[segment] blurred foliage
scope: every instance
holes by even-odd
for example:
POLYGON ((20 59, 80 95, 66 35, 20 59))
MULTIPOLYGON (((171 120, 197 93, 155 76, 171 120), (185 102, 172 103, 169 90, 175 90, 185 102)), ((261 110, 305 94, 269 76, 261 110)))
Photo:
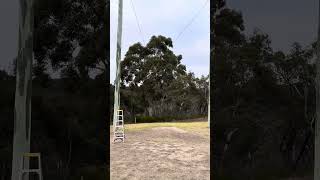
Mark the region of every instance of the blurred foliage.
POLYGON ((214 134, 212 136, 214 144, 212 157, 214 164, 212 168, 218 179, 276 179, 304 175, 309 175, 313 168, 313 123, 315 104, 315 94, 314 81, 315 73, 314 56, 314 43, 304 47, 297 43, 293 43, 290 52, 274 51, 271 46, 270 36, 256 28, 251 35, 244 35, 244 22, 241 13, 227 7, 225 1, 215 1, 211 11, 211 20, 212 30, 211 47, 212 47, 210 75, 212 101, 211 102, 212 126, 214 134))
MULTIPOLYGON (((110 1, 96 0, 91 1, 75 0, 36 0, 34 12, 34 55, 32 93, 32 129, 31 152, 41 152, 43 174, 45 179, 72 179, 80 175, 78 169, 91 169, 83 172, 85 176, 95 177, 94 179, 106 179, 106 174, 100 173, 103 171, 108 172, 99 168, 107 166, 108 141, 106 141, 108 113, 106 109, 109 95, 106 89, 110 87, 106 84, 109 75, 106 71, 109 67, 108 61, 109 37, 109 8, 106 8, 110 1)), ((0 71, 1 86, 0 91, 0 155, 1 159, 0 164, 0 179, 10 179, 11 174, 14 96, 15 96, 15 60, 13 60, 14 72, 9 75, 4 71, 0 71)))
POLYGON ((208 118, 204 115, 192 115, 182 116, 177 115, 175 116, 166 116, 158 117, 142 116, 136 116, 136 123, 145 123, 162 122, 175 122, 181 120, 193 119, 200 118, 208 118))

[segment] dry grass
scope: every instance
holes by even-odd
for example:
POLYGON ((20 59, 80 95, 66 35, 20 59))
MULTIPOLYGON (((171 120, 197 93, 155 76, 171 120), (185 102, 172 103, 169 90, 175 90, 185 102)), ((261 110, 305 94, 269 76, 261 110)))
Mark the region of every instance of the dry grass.
MULTIPOLYGON (((128 132, 134 132, 143 130, 150 129, 158 127, 175 127, 189 132, 198 134, 209 138, 210 135, 209 134, 208 122, 204 121, 202 122, 174 122, 154 123, 149 123, 129 124, 125 124, 125 131, 128 132)), ((112 126, 110 127, 111 131, 110 132, 112 131, 112 126)))
POLYGON ((116 180, 135 180, 146 179, 169 180, 183 179, 186 180, 206 180, 210 179, 209 152, 209 130, 207 122, 169 122, 167 123, 153 123, 131 124, 126 124, 125 129, 126 139, 124 143, 112 143, 112 131, 110 135, 111 157, 111 179, 116 180))

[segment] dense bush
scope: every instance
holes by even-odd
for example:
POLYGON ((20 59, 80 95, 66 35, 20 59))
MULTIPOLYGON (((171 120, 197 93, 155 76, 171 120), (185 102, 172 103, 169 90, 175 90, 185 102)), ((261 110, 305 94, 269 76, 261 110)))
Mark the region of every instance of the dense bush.
POLYGON ((215 29, 211 42, 216 51, 211 55, 210 82, 212 86, 210 90, 212 94, 211 103, 211 113, 214 133, 212 137, 214 142, 212 158, 214 163, 211 169, 217 169, 216 174, 219 179, 280 179, 303 175, 311 176, 313 168, 313 151, 314 143, 313 122, 315 107, 315 65, 312 61, 315 57, 315 43, 311 42, 308 46, 303 47, 298 43, 293 43, 289 52, 273 51, 270 37, 259 29, 255 29, 252 34, 246 34, 243 17, 241 13, 230 8, 225 4, 226 0, 217 0, 211 14, 215 29))
POLYGON ((183 120, 187 120, 199 118, 204 118, 207 116, 203 115, 187 115, 185 116, 165 116, 159 117, 141 116, 136 116, 136 123, 147 123, 164 122, 175 122, 183 120))

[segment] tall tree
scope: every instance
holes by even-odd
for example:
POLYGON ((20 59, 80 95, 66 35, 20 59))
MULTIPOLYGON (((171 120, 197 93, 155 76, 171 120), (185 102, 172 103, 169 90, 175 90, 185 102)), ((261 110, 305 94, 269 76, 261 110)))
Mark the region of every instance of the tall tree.
MULTIPOLYGON (((33 35, 34 15, 33 17, 34 9, 33 11, 34 1, 32 0, 20 0, 19 13, 19 49, 17 61, 16 84, 15 102, 14 113, 14 125, 13 148, 12 175, 12 180, 18 180, 22 161, 22 154, 30 151, 30 147, 31 117, 31 103, 32 73, 33 51, 33 35)), ((26 160, 24 165, 27 169, 29 166, 29 162, 30 161, 26 160)), ((25 175, 24 179, 28 179, 25 175)))
POLYGON ((145 47, 138 43, 131 46, 126 54, 124 59, 121 63, 121 68, 122 72, 121 75, 124 83, 131 87, 140 89, 143 97, 144 104, 146 108, 144 113, 152 116, 158 114, 162 112, 154 112, 159 110, 155 106, 163 106, 166 100, 169 99, 167 91, 175 80, 180 76, 186 74, 186 67, 181 64, 182 55, 175 55, 171 49, 173 47, 171 38, 167 38, 161 35, 159 36, 152 36, 149 42, 145 47))
POLYGON ((107 17, 108 15, 106 6, 108 2, 101 0, 86 1, 80 0, 44 0, 46 1, 37 0, 35 3, 35 19, 34 52, 35 58, 34 73, 38 79, 43 80, 48 79, 46 74, 51 68, 55 71, 62 70, 75 72, 80 79, 87 80, 90 74, 98 74, 105 73, 106 67, 107 53, 106 49, 109 44, 105 39, 108 37, 107 28, 107 17))

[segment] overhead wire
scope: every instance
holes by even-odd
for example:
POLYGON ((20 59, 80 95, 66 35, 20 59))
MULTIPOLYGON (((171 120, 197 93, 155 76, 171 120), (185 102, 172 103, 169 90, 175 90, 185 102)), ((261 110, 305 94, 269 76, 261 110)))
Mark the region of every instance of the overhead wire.
MULTIPOLYGON (((205 8, 207 4, 209 1, 210 0, 206 0, 204 4, 190 20, 178 34, 175 38, 175 41, 177 41, 186 30, 194 21, 199 15, 203 9, 204 8, 205 8)), ((145 40, 144 35, 142 31, 141 25, 140 24, 139 19, 137 15, 133 1, 134 0, 130 0, 131 2, 131 6, 135 16, 136 21, 139 31, 140 35, 142 39, 143 43, 145 43, 145 40)))
POLYGON ((196 18, 201 12, 204 7, 206 6, 209 1, 210 0, 206 0, 206 2, 204 4, 199 10, 193 17, 185 27, 184 25, 184 27, 176 37, 175 40, 176 42, 183 33, 193 22, 196 18))
POLYGON ((133 3, 133 0, 129 0, 131 1, 131 6, 132 8, 136 19, 137 25, 139 29, 140 35, 142 39, 144 44, 145 44, 145 41, 144 36, 142 32, 138 17, 133 3))

